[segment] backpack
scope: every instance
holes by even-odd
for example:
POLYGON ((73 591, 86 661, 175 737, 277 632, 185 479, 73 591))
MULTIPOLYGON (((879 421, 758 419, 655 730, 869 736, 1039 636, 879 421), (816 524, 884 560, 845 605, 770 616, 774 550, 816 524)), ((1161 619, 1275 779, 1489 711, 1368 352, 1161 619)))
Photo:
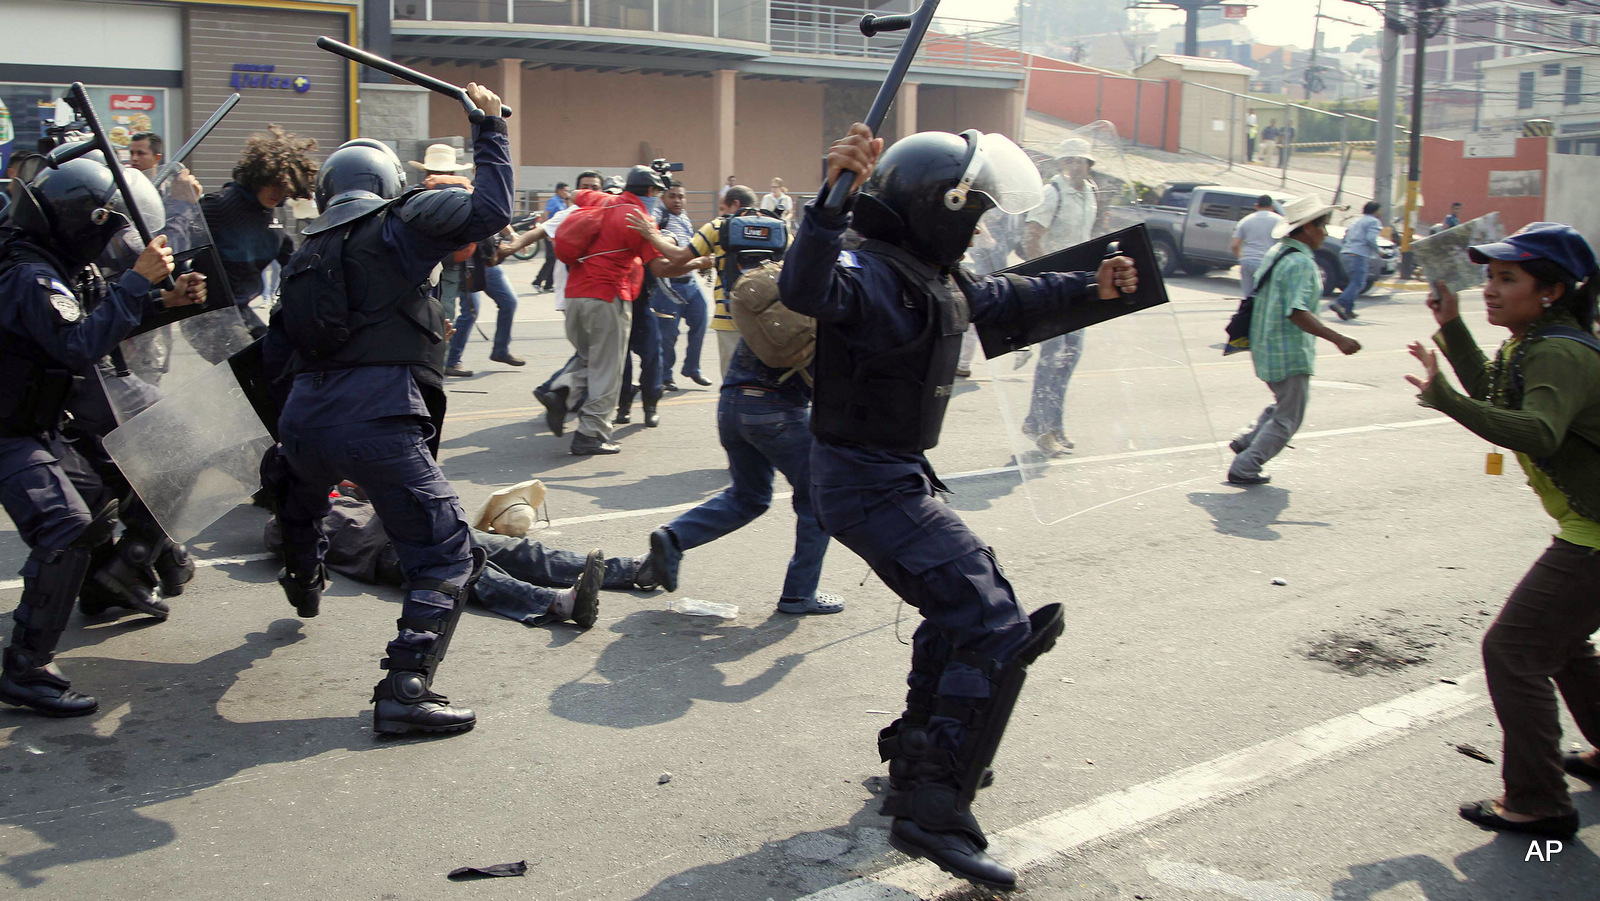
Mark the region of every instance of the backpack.
POLYGON ((343 225, 315 235, 308 239, 283 268, 279 291, 280 312, 286 333, 295 349, 311 361, 321 361, 338 352, 350 339, 349 300, 346 289, 343 250, 350 233, 368 217, 362 217, 343 225))
POLYGON ((782 261, 788 246, 788 223, 776 214, 765 211, 746 210, 737 215, 724 217, 719 228, 719 244, 725 253, 720 274, 725 297, 730 297, 737 284, 745 274, 770 261, 782 261))
POLYGON ((608 213, 622 201, 618 194, 590 206, 580 206, 567 214, 556 234, 553 244, 557 259, 569 267, 574 266, 591 256, 590 252, 599 235, 608 213))
POLYGON ((782 263, 768 260, 743 275, 732 292, 726 292, 727 306, 743 340, 763 363, 776 369, 789 370, 784 379, 798 371, 809 381, 803 370, 809 365, 815 353, 817 326, 815 319, 790 310, 779 299, 778 280, 782 270, 782 263))
POLYGON ((1250 331, 1255 298, 1279 262, 1292 253, 1302 253, 1298 250, 1288 249, 1276 257, 1264 273, 1257 277, 1250 294, 1242 300, 1235 314, 1231 317, 1226 329, 1228 340, 1223 349, 1223 356, 1250 350, 1250 331))

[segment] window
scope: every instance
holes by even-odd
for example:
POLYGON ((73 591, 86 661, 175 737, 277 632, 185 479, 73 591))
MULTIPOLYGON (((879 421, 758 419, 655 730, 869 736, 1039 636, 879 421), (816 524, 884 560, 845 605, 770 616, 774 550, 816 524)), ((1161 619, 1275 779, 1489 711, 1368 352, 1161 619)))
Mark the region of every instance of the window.
POLYGON ((1582 89, 1583 71, 1582 67, 1570 67, 1566 69, 1563 101, 1563 105, 1576 105, 1582 102, 1582 89))
POLYGON ((1542 71, 1542 75, 1547 76, 1557 76, 1561 74, 1562 70, 1561 64, 1557 63, 1549 63, 1543 65, 1542 71))
POLYGON ((1533 109, 1534 104, 1534 96, 1535 74, 1531 71, 1519 72, 1517 99, 1517 110, 1533 109))

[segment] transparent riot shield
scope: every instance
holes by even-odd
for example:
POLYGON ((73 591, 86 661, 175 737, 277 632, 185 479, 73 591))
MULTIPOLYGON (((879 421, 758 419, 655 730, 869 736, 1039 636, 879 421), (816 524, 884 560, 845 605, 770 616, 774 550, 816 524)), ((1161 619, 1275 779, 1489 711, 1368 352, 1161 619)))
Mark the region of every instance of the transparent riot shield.
MULTIPOLYGON (((1046 525, 1155 492, 1222 480, 1226 464, 1190 358, 1203 339, 1185 333, 1178 311, 1184 290, 1167 289, 1178 301, 1118 311, 1115 317, 986 361, 987 371, 1035 517, 1046 525)), ((1053 146, 1032 149, 1046 185, 1041 204, 1019 218, 991 210, 982 223, 969 260, 979 273, 999 270, 1098 240, 1077 265, 1089 271, 1106 255, 1117 230, 1138 219, 1125 214, 1133 201, 1133 177, 1114 127, 1099 121, 1053 146)), ((1141 280, 1160 277, 1152 263, 1141 267, 1141 280)), ((1116 305, 1124 301, 1091 298, 1084 303, 1116 305)))
MULTIPOLYGON (((149 403, 130 404, 123 399, 144 399, 150 395, 141 385, 156 386, 168 391, 202 375, 251 343, 253 339, 241 309, 236 305, 200 205, 201 186, 181 166, 161 184, 160 194, 165 210, 165 226, 157 233, 166 237, 179 273, 191 271, 206 275, 208 298, 202 310, 183 308, 147 313, 141 328, 119 346, 118 372, 102 379, 119 422, 126 422, 149 403), (135 380, 142 384, 116 385, 117 380, 135 380)), ((129 230, 102 256, 101 267, 112 280, 133 263, 142 247, 136 235, 129 230)), ((129 171, 130 179, 145 176, 129 171)))
POLYGON ((104 447, 167 534, 176 542, 185 543, 258 490, 260 458, 273 441, 227 362, 207 370, 112 430, 104 439, 104 447))

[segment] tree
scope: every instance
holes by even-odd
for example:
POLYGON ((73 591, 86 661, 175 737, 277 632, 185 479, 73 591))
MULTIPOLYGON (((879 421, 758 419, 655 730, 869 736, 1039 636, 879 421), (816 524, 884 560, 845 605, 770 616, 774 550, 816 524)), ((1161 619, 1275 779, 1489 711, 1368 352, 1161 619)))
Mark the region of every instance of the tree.
POLYGON ((1103 34, 1124 31, 1128 26, 1127 0, 1021 0, 1024 32, 1023 43, 1031 49, 1064 44, 1082 35, 1103 34))

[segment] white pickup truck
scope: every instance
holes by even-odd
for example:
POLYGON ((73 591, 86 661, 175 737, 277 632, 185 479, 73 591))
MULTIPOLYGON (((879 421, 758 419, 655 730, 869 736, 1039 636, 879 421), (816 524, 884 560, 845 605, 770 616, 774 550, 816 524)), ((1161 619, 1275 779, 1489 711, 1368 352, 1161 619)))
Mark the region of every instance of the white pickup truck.
MULTIPOLYGON (((1182 272, 1200 276, 1213 269, 1227 269, 1237 264, 1230 247, 1236 222, 1254 210, 1257 198, 1264 192, 1257 189, 1186 182, 1163 185, 1156 202, 1111 208, 1110 226, 1116 230, 1143 221, 1150 233, 1154 254, 1164 276, 1174 276, 1182 272)), ((1328 237, 1314 255, 1322 272, 1324 295, 1330 295, 1348 281, 1339 257, 1344 231, 1343 227, 1330 227, 1328 237)), ((1398 255, 1394 243, 1380 237, 1378 241, 1381 257, 1377 277, 1395 273, 1398 255)), ((1268 190, 1279 208, 1292 195, 1268 190)))

